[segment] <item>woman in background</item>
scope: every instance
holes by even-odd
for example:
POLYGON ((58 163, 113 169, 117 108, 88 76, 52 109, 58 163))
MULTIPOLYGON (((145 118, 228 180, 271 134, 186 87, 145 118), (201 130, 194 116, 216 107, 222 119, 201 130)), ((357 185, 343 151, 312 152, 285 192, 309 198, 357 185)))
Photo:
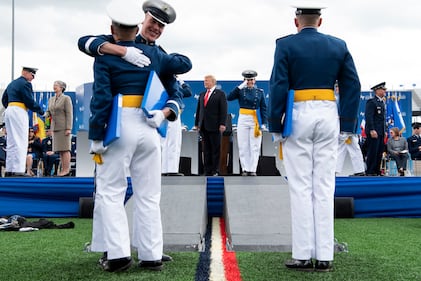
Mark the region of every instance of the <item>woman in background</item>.
POLYGON ((66 83, 59 80, 54 82, 53 88, 56 96, 51 97, 48 103, 47 117, 51 117, 51 129, 53 133, 53 151, 58 152, 60 156, 61 166, 61 171, 56 175, 61 176, 70 176, 70 164, 71 156, 70 152, 71 148, 71 134, 73 122, 73 110, 71 98, 63 94, 66 88, 66 83))
POLYGON ((393 127, 390 131, 390 138, 388 139, 387 146, 387 150, 390 156, 393 160, 395 160, 398 171, 400 175, 401 176, 405 176, 405 172, 407 167, 408 153, 408 144, 406 139, 401 137, 400 134, 399 128, 395 127, 393 127))

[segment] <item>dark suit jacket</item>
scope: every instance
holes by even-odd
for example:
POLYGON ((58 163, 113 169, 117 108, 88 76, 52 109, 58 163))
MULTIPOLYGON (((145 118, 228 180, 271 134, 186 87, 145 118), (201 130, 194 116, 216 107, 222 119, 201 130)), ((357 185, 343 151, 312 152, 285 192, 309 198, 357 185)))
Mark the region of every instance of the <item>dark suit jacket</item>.
POLYGON ((215 89, 211 94, 206 107, 204 105, 204 97, 207 92, 201 92, 197 105, 195 120, 195 124, 198 128, 203 129, 207 131, 218 131, 220 125, 226 125, 227 111, 227 103, 226 94, 221 90, 215 89))
POLYGON ((365 131, 368 136, 370 134, 370 130, 376 130, 378 135, 384 136, 386 131, 385 124, 385 104, 376 97, 375 97, 368 100, 367 101, 365 109, 365 122, 366 120, 365 131))

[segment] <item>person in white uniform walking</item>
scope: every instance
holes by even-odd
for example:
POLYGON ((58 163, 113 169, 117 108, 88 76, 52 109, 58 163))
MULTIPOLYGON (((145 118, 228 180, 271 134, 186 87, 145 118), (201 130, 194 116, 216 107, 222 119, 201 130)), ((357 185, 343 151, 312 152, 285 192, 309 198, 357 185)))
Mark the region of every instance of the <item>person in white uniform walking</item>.
POLYGON ((226 98, 230 101, 237 99, 240 107, 237 125, 237 136, 240 162, 243 176, 256 176, 256 172, 258 164, 260 153, 262 138, 261 128, 265 129, 267 120, 266 109, 267 108, 263 90, 256 87, 256 80, 257 72, 253 70, 247 70, 242 73, 244 79, 243 83, 233 89, 226 98))

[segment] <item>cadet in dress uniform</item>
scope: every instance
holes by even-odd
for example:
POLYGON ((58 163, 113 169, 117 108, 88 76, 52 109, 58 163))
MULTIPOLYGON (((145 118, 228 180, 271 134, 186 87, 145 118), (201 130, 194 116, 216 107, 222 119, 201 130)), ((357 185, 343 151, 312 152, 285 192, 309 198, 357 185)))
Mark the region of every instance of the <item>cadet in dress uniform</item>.
POLYGON ((385 144, 384 140, 386 132, 385 104, 384 99, 386 92, 385 81, 376 85, 371 88, 375 93, 375 97, 367 100, 365 108, 365 130, 367 137, 366 141, 367 149, 366 163, 367 169, 366 174, 369 176, 376 176, 381 175, 380 169, 383 152, 385 151, 385 144))
MULTIPOLYGON (((53 142, 52 131, 50 127, 46 128, 46 136, 42 141, 42 148, 44 167, 44 176, 51 176, 53 173, 53 168, 55 164, 57 159, 59 158, 59 154, 54 151, 53 148, 53 142)), ((55 169, 54 174, 58 173, 55 169)), ((56 167, 57 168, 58 164, 56 167)))
MULTIPOLYGON (((89 124, 89 137, 92 141, 91 153, 101 154, 103 163, 96 168, 96 189, 92 241, 91 250, 107 253, 100 261, 103 270, 114 272, 125 270, 132 264, 130 246, 137 248, 140 268, 155 270, 162 270, 163 239, 160 209, 161 181, 161 152, 159 135, 156 129, 166 117, 170 121, 177 119, 181 102, 181 98, 175 78, 171 76, 172 80, 163 78, 165 67, 170 63, 171 57, 158 51, 155 47, 134 42, 140 20, 140 6, 131 1, 122 4, 116 0, 107 6, 108 13, 113 22, 111 27, 114 40, 122 46, 142 48, 144 53, 151 59, 151 64, 141 68, 127 62, 116 56, 108 55, 95 57, 93 95, 90 106, 92 115, 89 124), (152 117, 146 118, 140 107, 151 69, 155 70, 165 86, 169 97, 164 109, 150 111, 152 117), (118 93, 123 94, 123 106, 121 116, 121 127, 120 138, 111 143, 107 148, 103 146, 106 125, 110 114, 113 96, 118 93), (129 170, 132 181, 134 203, 133 214, 133 236, 130 242, 128 224, 124 206, 124 202, 127 185, 127 170, 129 170)), ((173 8, 165 11, 176 17, 173 8)))
POLYGON ((35 103, 31 81, 35 78, 36 73, 38 69, 31 67, 23 67, 23 69, 20 77, 11 82, 7 87, 2 96, 2 105, 6 108, 4 120, 8 135, 7 140, 7 144, 8 148, 6 162, 6 176, 24 176, 26 168, 26 159, 28 144, 28 138, 29 124, 28 109, 41 115, 44 115, 44 112, 38 103, 35 103))
MULTIPOLYGON (((136 43, 143 44, 157 48, 161 53, 166 53, 162 47, 156 44, 156 40, 161 36, 166 24, 172 23, 176 17, 174 9, 168 4, 160 0, 145 1, 142 7, 145 14, 145 18, 141 28, 140 33, 136 38, 136 43)), ((88 55, 96 57, 105 54, 117 55, 129 62, 142 68, 148 60, 140 49, 129 47, 116 45, 112 35, 103 35, 95 36, 89 35, 80 38, 78 42, 79 50, 88 55)), ((191 70, 192 66, 191 60, 186 56, 176 53, 167 54, 172 58, 168 62, 165 71, 169 76, 186 73, 191 70)))
POLYGON ((421 135, 420 137, 421 131, 421 124, 417 122, 416 122, 412 124, 413 130, 413 135, 407 139, 409 152, 412 160, 421 160, 421 135))
POLYGON ((267 121, 266 109, 267 109, 263 90, 255 87, 257 72, 253 70, 247 70, 242 73, 244 80, 242 84, 232 90, 227 97, 227 101, 231 101, 237 99, 240 107, 237 125, 237 136, 240 162, 242 169, 242 175, 256 176, 256 172, 259 158, 262 138, 261 125, 264 128, 267 121))
MULTIPOLYGON (((183 174, 178 173, 179 169, 179 165, 181 152, 182 139, 181 116, 176 120, 172 122, 168 122, 167 132, 166 137, 161 137, 162 157, 162 169, 161 174, 167 176, 182 176, 183 174)), ((183 98, 186 98, 192 96, 192 91, 190 85, 182 80, 177 78, 183 98)))
POLYGON ((270 80, 270 90, 268 106, 268 124, 275 141, 283 141, 283 153, 291 200, 292 232, 292 259, 284 263, 288 268, 309 271, 314 270, 312 258, 316 259, 315 271, 329 271, 333 269, 334 247, 334 210, 335 171, 339 132, 353 133, 356 129, 360 94, 360 83, 352 57, 344 41, 338 38, 317 32, 317 28, 321 25, 321 6, 301 6, 296 9, 295 24, 299 33, 277 39, 273 68, 270 80), (282 120, 286 107, 286 97, 290 89, 294 89, 294 99, 292 117, 292 134, 284 139, 281 134, 283 127, 282 120), (339 112, 333 91, 336 79, 341 90, 340 95, 339 112))

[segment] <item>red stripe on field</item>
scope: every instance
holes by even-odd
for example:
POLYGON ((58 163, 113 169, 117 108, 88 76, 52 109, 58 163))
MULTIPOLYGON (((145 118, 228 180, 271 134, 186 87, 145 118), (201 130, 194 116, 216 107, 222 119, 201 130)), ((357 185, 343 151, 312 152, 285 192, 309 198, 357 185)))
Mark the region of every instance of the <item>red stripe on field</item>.
POLYGON ((237 261, 235 251, 229 252, 226 249, 226 238, 227 238, 225 230, 225 222, 223 218, 220 218, 220 225, 222 244, 222 248, 224 269, 226 281, 242 281, 241 276, 237 261))

